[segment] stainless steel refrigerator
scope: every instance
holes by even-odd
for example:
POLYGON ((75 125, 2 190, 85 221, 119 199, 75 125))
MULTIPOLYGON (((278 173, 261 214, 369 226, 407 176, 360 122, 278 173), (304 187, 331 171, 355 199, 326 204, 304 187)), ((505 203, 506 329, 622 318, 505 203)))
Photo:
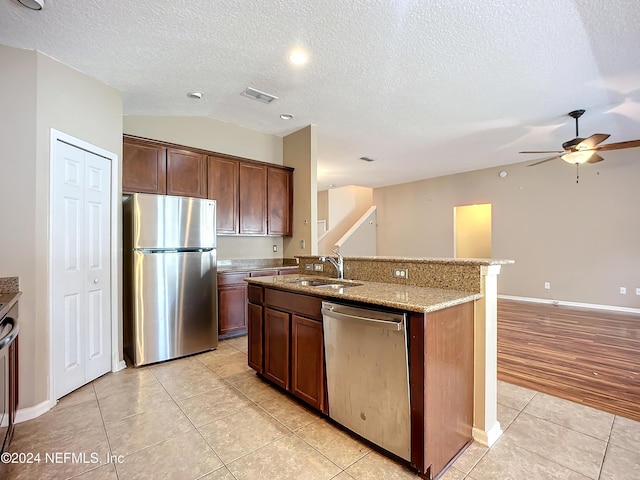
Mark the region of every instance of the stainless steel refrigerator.
POLYGON ((135 366, 168 360, 216 348, 218 344, 216 257, 216 204, 214 200, 147 194, 134 194, 123 198, 123 236, 124 342, 125 351, 135 366))

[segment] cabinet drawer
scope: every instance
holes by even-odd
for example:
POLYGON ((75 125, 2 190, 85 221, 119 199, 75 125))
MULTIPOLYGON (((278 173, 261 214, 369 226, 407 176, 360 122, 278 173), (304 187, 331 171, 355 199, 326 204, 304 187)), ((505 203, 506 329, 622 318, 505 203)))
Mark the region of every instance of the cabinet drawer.
POLYGON ((270 306, 280 309, 300 314, 304 316, 319 320, 322 320, 321 307, 322 300, 320 298, 298 294, 291 293, 268 288, 264 290, 264 304, 270 306))
POLYGON ((272 276, 276 275, 278 274, 277 270, 273 269, 270 269, 266 270, 258 270, 250 272, 251 276, 251 277, 272 276))
POLYGON ((232 273, 219 273, 217 277, 218 283, 219 286, 224 285, 242 284, 246 282, 244 282, 244 278, 249 277, 249 272, 236 272, 232 273))
POLYGON ((254 285, 248 285, 248 298, 249 302, 257 304, 262 305, 264 300, 263 289, 262 287, 254 285))

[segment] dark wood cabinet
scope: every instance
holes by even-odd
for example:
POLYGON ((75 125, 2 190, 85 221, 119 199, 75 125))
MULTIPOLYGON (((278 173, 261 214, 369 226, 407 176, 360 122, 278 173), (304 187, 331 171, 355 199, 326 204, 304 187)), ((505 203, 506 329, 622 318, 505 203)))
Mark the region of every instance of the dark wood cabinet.
POLYGON ((240 162, 239 171, 239 233, 245 235, 267 235, 267 168, 263 166, 250 163, 240 162))
POLYGON ((248 365, 259 373, 263 373, 263 306, 252 303, 248 303, 248 365))
POLYGON ((167 163, 166 172, 167 180, 166 193, 170 195, 205 198, 207 197, 207 167, 205 155, 187 150, 182 150, 167 148, 167 163))
POLYGON ((290 335, 290 314, 269 308, 263 308, 263 334, 264 348, 263 371, 264 376, 282 388, 289 389, 289 383, 290 335))
POLYGON ((298 397, 315 408, 321 411, 324 401, 324 356, 322 322, 293 314, 291 318, 291 392, 298 397))
POLYGON ((218 234, 237 234, 239 230, 238 225, 239 214, 238 210, 239 204, 239 161, 215 156, 208 156, 208 180, 207 184, 208 192, 208 198, 216 200, 217 204, 217 213, 216 222, 218 234))
POLYGON ((123 193, 134 193, 139 192, 143 193, 162 194, 166 194, 166 148, 161 146, 125 139, 123 146, 122 177, 122 187, 123 193))
POLYGON ((292 171, 273 168, 268 168, 267 189, 267 205, 268 209, 267 228, 268 235, 291 236, 292 232, 292 197, 293 193, 292 184, 292 171))

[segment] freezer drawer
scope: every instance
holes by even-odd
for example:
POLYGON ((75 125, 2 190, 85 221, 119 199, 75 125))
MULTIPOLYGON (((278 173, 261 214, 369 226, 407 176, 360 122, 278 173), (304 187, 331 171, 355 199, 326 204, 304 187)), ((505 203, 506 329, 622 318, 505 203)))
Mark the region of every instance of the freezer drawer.
POLYGON ((406 319, 405 315, 359 308, 323 301, 322 305, 329 416, 333 419, 363 437, 406 460, 411 460, 411 429, 406 319))
POLYGON ((135 366, 167 360, 216 348, 218 344, 218 335, 216 293, 216 254, 214 250, 199 252, 163 252, 151 253, 140 251, 133 251, 133 286, 132 313, 129 328, 130 337, 127 351, 135 366))

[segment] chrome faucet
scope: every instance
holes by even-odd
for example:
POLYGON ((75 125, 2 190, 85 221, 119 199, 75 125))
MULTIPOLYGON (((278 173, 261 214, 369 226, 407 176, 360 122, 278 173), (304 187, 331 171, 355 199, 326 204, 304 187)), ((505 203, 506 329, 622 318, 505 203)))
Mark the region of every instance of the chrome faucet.
POLYGON ((344 260, 342 254, 336 249, 332 250, 332 252, 337 255, 337 261, 333 258, 328 256, 324 256, 320 257, 320 261, 324 262, 328 261, 334 266, 337 271, 338 275, 338 279, 344 279, 344 260))

